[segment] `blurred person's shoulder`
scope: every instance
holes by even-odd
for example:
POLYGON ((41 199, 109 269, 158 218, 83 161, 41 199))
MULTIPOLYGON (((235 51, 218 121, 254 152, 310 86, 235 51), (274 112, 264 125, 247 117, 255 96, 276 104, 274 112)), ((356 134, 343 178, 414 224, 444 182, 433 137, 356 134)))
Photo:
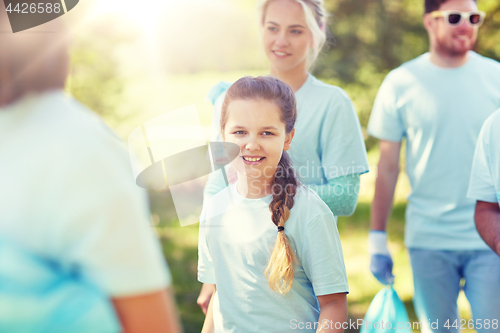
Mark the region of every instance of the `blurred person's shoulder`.
POLYGON ((124 148, 123 142, 104 122, 97 114, 72 97, 68 96, 62 91, 55 91, 40 98, 39 116, 45 119, 47 130, 52 130, 55 135, 61 135, 69 144, 79 146, 87 146, 93 149, 114 148, 124 148), (44 113, 48 114, 44 118, 44 113), (52 125, 48 124, 52 121, 52 125))
POLYGON ((489 126, 494 126, 492 127, 499 128, 496 126, 500 126, 500 109, 497 109, 487 120, 487 124, 488 122, 489 126))
POLYGON ((491 135, 492 138, 494 134, 496 137, 500 138, 500 134, 496 129, 500 127, 500 109, 498 109, 486 119, 484 123, 483 122, 482 130, 484 133, 483 139, 489 140, 491 135), (494 129, 496 130, 491 130, 494 129))
POLYGON ((1 110, 0 127, 4 126, 7 131, 0 131, 0 139, 12 142, 11 147, 0 151, 5 157, 18 160, 10 162, 15 166, 23 161, 36 160, 37 168, 33 172, 40 174, 51 175, 59 179, 67 179, 80 178, 88 181, 107 177, 108 181, 121 182, 126 178, 133 179, 133 175, 128 152, 123 141, 117 137, 98 115, 61 90, 55 90, 42 93, 29 95, 1 110))
POLYGON ((52 158, 75 158, 88 161, 89 158, 96 158, 103 162, 107 161, 118 160, 122 163, 129 160, 124 142, 111 130, 97 114, 61 90, 57 90, 42 94, 37 97, 38 101, 31 111, 31 121, 27 126, 31 128, 41 141, 41 145, 48 143, 47 152, 50 148, 52 158))

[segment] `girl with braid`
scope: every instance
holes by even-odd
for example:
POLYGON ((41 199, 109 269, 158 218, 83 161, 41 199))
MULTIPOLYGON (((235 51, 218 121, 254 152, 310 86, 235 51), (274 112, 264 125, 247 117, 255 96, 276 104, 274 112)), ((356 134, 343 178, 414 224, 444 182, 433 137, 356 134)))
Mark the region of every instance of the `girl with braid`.
MULTIPOLYGON (((294 90, 297 103, 297 117, 294 144, 288 152, 292 162, 302 183, 317 193, 329 207, 335 216, 347 216, 352 215, 357 205, 361 174, 368 172, 369 168, 363 137, 358 117, 350 98, 343 89, 320 81, 309 72, 325 43, 328 24, 327 19, 328 14, 322 0, 258 0, 258 13, 262 47, 269 62, 269 73, 286 83, 294 90)), ((214 105, 211 141, 221 141, 220 126, 221 108, 225 93, 230 84, 222 82, 215 86, 208 95, 214 105)), ((204 201, 227 186, 226 182, 221 172, 211 173, 204 190, 204 201)), ((197 302, 205 313, 214 287, 204 283, 197 302)), ((234 178, 232 168, 227 168, 227 178, 230 184, 234 178)))
POLYGON ((292 89, 280 80, 267 76, 254 78, 246 76, 234 83, 227 92, 222 107, 220 126, 223 140, 240 146, 240 154, 230 163, 237 173, 237 181, 216 194, 205 202, 200 224, 199 245, 198 280, 203 283, 214 284, 216 292, 210 301, 202 332, 289 332, 297 328, 300 332, 343 332, 342 325, 347 316, 347 306, 346 295, 348 288, 340 240, 336 225, 336 219, 329 208, 315 192, 301 184, 287 154, 295 132, 294 126, 297 116, 295 96, 292 89))

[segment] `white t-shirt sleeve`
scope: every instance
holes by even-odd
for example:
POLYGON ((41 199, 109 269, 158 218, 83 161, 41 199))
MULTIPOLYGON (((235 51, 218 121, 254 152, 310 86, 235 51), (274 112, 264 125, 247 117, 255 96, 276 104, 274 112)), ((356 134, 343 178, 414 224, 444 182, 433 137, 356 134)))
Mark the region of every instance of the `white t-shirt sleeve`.
POLYGON ((338 110, 331 109, 326 115, 322 127, 320 140, 321 156, 321 164, 325 171, 325 177, 328 181, 334 178, 351 174, 361 174, 369 171, 369 166, 367 158, 366 149, 358 117, 352 102, 345 92, 342 90, 338 97, 331 102, 330 107, 338 110))
POLYGON ((300 256, 304 270, 307 276, 312 283, 314 291, 317 296, 338 293, 348 292, 348 285, 341 244, 335 220, 331 213, 320 215, 308 223, 305 232, 305 236, 303 240, 303 244, 300 244, 300 256))
POLYGON ((215 276, 213 263, 211 255, 209 249, 207 240, 208 222, 206 216, 206 212, 204 208, 200 217, 199 231, 198 254, 198 280, 203 283, 215 284, 215 276))
POLYGON ((397 97, 395 88, 392 83, 392 79, 393 73, 389 73, 383 82, 377 94, 370 117, 367 129, 369 134, 379 139, 397 142, 401 141, 405 133, 405 129, 397 109, 397 97))
POLYGON ((490 145, 491 118, 489 118, 483 126, 480 132, 476 146, 467 196, 472 199, 488 202, 498 202, 491 166, 490 145))
POLYGON ((56 252, 61 254, 64 264, 79 267, 83 275, 95 283, 105 292, 114 297, 137 295, 163 289, 171 284, 171 276, 151 223, 146 192, 135 184, 126 151, 110 140, 96 145, 83 145, 74 147, 75 151, 65 165, 53 166, 58 173, 55 179, 64 179, 63 184, 55 183, 54 191, 59 191, 60 202, 56 212, 58 225, 50 228, 56 252))

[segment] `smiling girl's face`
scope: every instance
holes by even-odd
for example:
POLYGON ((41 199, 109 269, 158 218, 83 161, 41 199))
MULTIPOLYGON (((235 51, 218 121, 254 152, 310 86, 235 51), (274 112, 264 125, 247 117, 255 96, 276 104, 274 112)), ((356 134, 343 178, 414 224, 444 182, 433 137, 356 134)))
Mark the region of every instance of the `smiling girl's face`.
POLYGON ((285 123, 281 121, 281 112, 278 106, 271 101, 257 99, 259 100, 235 100, 230 103, 227 108, 227 119, 223 134, 224 141, 236 144, 240 147, 240 155, 230 163, 237 170, 239 181, 244 177, 248 180, 262 180, 265 184, 274 179, 274 175, 284 150, 289 150, 294 131, 286 133, 285 123))
POLYGON ((294 0, 274 0, 268 5, 264 15, 263 26, 262 41, 266 55, 270 61, 271 67, 271 72, 274 74, 282 72, 305 70, 308 54, 313 45, 313 36, 307 24, 304 12, 302 6, 294 0))

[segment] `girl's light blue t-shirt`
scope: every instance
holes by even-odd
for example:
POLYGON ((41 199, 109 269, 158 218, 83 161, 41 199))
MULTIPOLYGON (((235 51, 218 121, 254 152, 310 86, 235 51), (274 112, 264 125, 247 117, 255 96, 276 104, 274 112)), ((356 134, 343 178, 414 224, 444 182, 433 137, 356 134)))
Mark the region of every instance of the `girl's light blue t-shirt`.
MULTIPOLYGON (((214 300, 214 316, 215 332, 289 332, 300 323, 312 325, 319 319, 319 304, 316 296, 337 293, 349 292, 341 245, 335 218, 325 203, 310 189, 300 186, 295 197, 295 203, 285 224, 285 232, 295 253, 297 260, 292 288, 288 294, 282 295, 271 290, 264 273, 277 237, 277 227, 272 223, 269 207, 272 197, 268 196, 260 199, 246 199, 236 191, 237 183, 231 185, 210 198, 204 206, 200 223, 199 244, 198 281, 205 283, 216 284, 217 290, 214 300)), ((315 332, 315 329, 305 329, 300 332, 315 332)))
POLYGON ((434 65, 430 60, 430 54, 426 53, 390 72, 380 87, 369 121, 368 131, 372 136, 384 140, 399 142, 406 137, 406 170, 412 189, 406 211, 405 243, 410 248, 438 249, 443 250, 479 250, 488 248, 476 231, 473 218, 475 201, 466 197, 476 141, 483 123, 500 105, 500 63, 470 51, 467 63, 457 68, 444 68, 434 65))

